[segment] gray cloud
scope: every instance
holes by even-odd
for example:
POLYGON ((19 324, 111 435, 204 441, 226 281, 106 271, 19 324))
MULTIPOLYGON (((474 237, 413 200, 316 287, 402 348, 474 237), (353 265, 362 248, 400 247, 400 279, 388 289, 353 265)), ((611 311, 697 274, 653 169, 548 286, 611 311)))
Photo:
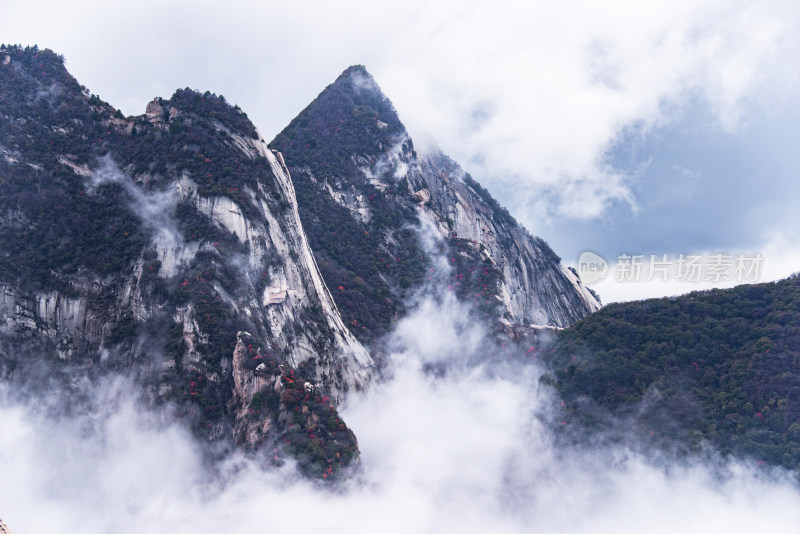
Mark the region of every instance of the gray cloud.
POLYGON ((221 93, 244 108, 268 137, 278 131, 347 65, 364 62, 396 105, 420 145, 431 138, 485 181, 514 190, 512 209, 530 223, 547 216, 597 217, 615 202, 636 203, 630 188, 636 177, 607 165, 604 157, 626 131, 651 132, 680 116, 689 98, 700 98, 721 126, 731 131, 765 106, 778 107, 797 95, 798 83, 788 66, 798 54, 797 5, 779 0, 754 4, 742 1, 635 2, 547 4, 504 1, 487 4, 444 1, 433 4, 419 0, 387 6, 353 0, 297 4, 244 2, 222 6, 209 1, 160 3, 152 1, 115 4, 114 10, 98 10, 89 2, 66 5, 55 3, 32 11, 20 0, 9 0, 0 28, 7 39, 49 46, 64 52, 78 79, 128 113, 141 113, 152 96, 168 96, 175 88, 189 86, 221 93))

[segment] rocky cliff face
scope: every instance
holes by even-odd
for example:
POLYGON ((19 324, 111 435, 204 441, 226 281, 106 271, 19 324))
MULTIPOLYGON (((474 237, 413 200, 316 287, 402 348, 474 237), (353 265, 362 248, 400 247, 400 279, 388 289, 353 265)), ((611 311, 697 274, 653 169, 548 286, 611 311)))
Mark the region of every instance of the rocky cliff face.
MULTIPOLYGON (((68 384, 83 376, 121 369, 140 378, 151 402, 175 402, 200 433, 210 438, 231 437, 247 446, 284 436, 293 424, 284 413, 304 401, 283 393, 295 372, 320 399, 326 397, 324 426, 345 390, 364 388, 375 375, 371 357, 343 323, 335 303, 318 270, 299 217, 293 182, 280 155, 270 150, 243 113, 215 95, 179 90, 171 100, 155 99, 142 116, 126 118, 81 88, 63 68, 63 60, 48 50, 6 48, 0 56, 0 146, 1 212, 0 297, 0 371, 6 379, 30 382, 49 379, 68 384), (279 395, 275 405, 259 402, 266 393, 279 395), (256 370, 260 364, 276 371, 274 376, 256 370)), ((310 452, 296 443, 286 443, 305 458, 305 466, 319 471, 326 459, 320 445, 310 452)), ((343 432, 338 423, 317 442, 343 432)), ((299 425, 310 432, 321 423, 310 420, 299 425)))
POLYGON ((600 308, 598 300, 561 261, 544 241, 527 233, 487 192, 454 162, 439 152, 420 156, 390 103, 363 67, 350 67, 270 143, 283 152, 295 178, 302 217, 328 284, 341 289, 333 294, 353 332, 366 341, 388 329, 392 319, 403 313, 402 302, 429 278, 433 264, 429 255, 418 247, 416 236, 404 234, 400 229, 419 226, 421 218, 428 220, 451 245, 451 287, 462 299, 478 303, 496 319, 506 323, 531 324, 564 327, 600 308), (365 300, 382 304, 371 309, 361 304, 365 300), (359 282, 370 281, 368 289, 359 282), (373 319, 364 325, 366 316, 373 319))
POLYGON ((516 324, 565 327, 601 307, 598 300, 582 283, 578 276, 560 263, 560 259, 542 239, 532 236, 521 226, 476 182, 445 154, 436 153, 421 158, 412 158, 407 164, 409 182, 416 190, 412 195, 419 204, 423 213, 434 222, 442 235, 467 240, 480 246, 482 253, 502 274, 498 289, 506 319, 516 324))

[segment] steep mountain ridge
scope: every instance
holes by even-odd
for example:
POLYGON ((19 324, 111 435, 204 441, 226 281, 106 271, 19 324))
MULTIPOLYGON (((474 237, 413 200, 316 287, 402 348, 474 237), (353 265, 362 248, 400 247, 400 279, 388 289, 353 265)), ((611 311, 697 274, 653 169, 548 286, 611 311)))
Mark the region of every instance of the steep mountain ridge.
POLYGON ((269 144, 283 153, 296 183, 300 212, 328 285, 341 289, 333 294, 353 332, 362 339, 371 340, 388 330, 393 319, 403 313, 403 303, 425 280, 433 266, 430 258, 419 246, 409 228, 418 227, 420 218, 427 218, 458 254, 451 256, 454 270, 451 284, 461 299, 481 304, 494 319, 509 323, 566 326, 600 307, 598 300, 540 238, 531 237, 492 197, 454 162, 438 151, 428 155, 419 155, 392 105, 363 66, 349 67, 269 144), (472 276, 476 271, 486 276, 472 276))
POLYGON ((598 304, 540 239, 529 236, 480 186, 442 154, 419 158, 393 107, 363 67, 350 67, 268 147, 246 115, 217 95, 181 88, 169 99, 155 98, 140 116, 127 117, 78 84, 66 70, 62 56, 34 47, 2 46, 0 58, 0 378, 31 388, 62 388, 79 400, 96 378, 118 371, 137 379, 147 403, 173 405, 199 436, 252 448, 275 444, 269 462, 281 461, 281 450, 294 454, 304 472, 327 479, 358 456, 357 441, 335 409, 348 391, 364 389, 377 377, 379 365, 359 341, 378 341, 406 311, 407 302, 431 279, 446 280, 459 299, 470 302, 479 316, 508 326, 531 323, 564 326, 596 308, 598 304), (446 239, 444 248, 432 251, 421 244, 427 227, 446 239), (449 259, 446 269, 439 262, 440 253, 449 259))

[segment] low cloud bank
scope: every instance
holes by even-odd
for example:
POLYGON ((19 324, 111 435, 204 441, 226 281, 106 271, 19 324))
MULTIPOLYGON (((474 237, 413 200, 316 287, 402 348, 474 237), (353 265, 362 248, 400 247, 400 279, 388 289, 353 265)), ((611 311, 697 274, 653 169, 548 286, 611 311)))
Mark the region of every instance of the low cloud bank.
POLYGON ((481 359, 486 343, 478 343, 466 310, 445 295, 422 299, 386 345, 393 347, 388 380, 349 400, 342 415, 359 437, 362 456, 358 473, 337 489, 304 480, 289 466, 267 470, 237 453, 220 463, 210 464, 200 445, 166 414, 154 413, 133 399, 137 387, 124 379, 106 381, 95 388, 91 413, 69 418, 52 415, 60 393, 51 390, 42 397, 26 397, 6 385, 0 387, 0 515, 16 534, 31 532, 152 532, 187 533, 202 530, 247 533, 259 530, 303 532, 568 532, 572 533, 667 532, 791 532, 800 524, 800 489, 786 472, 768 472, 737 462, 709 465, 647 458, 626 448, 572 449, 556 446, 547 422, 554 404, 550 391, 538 385, 539 369, 521 358, 481 359))

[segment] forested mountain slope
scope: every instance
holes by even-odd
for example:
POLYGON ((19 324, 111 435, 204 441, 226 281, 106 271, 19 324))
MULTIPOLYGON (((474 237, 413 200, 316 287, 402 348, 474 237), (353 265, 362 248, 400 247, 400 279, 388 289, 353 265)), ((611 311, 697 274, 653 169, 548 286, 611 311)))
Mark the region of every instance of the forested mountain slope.
POLYGON ((692 451, 706 441, 725 454, 734 453, 793 469, 800 469, 800 276, 781 281, 694 293, 679 297, 610 305, 561 332, 547 359, 555 371, 543 379, 554 382, 566 404, 571 433, 588 430, 591 434, 621 437, 631 431, 642 439, 681 445, 692 451))

